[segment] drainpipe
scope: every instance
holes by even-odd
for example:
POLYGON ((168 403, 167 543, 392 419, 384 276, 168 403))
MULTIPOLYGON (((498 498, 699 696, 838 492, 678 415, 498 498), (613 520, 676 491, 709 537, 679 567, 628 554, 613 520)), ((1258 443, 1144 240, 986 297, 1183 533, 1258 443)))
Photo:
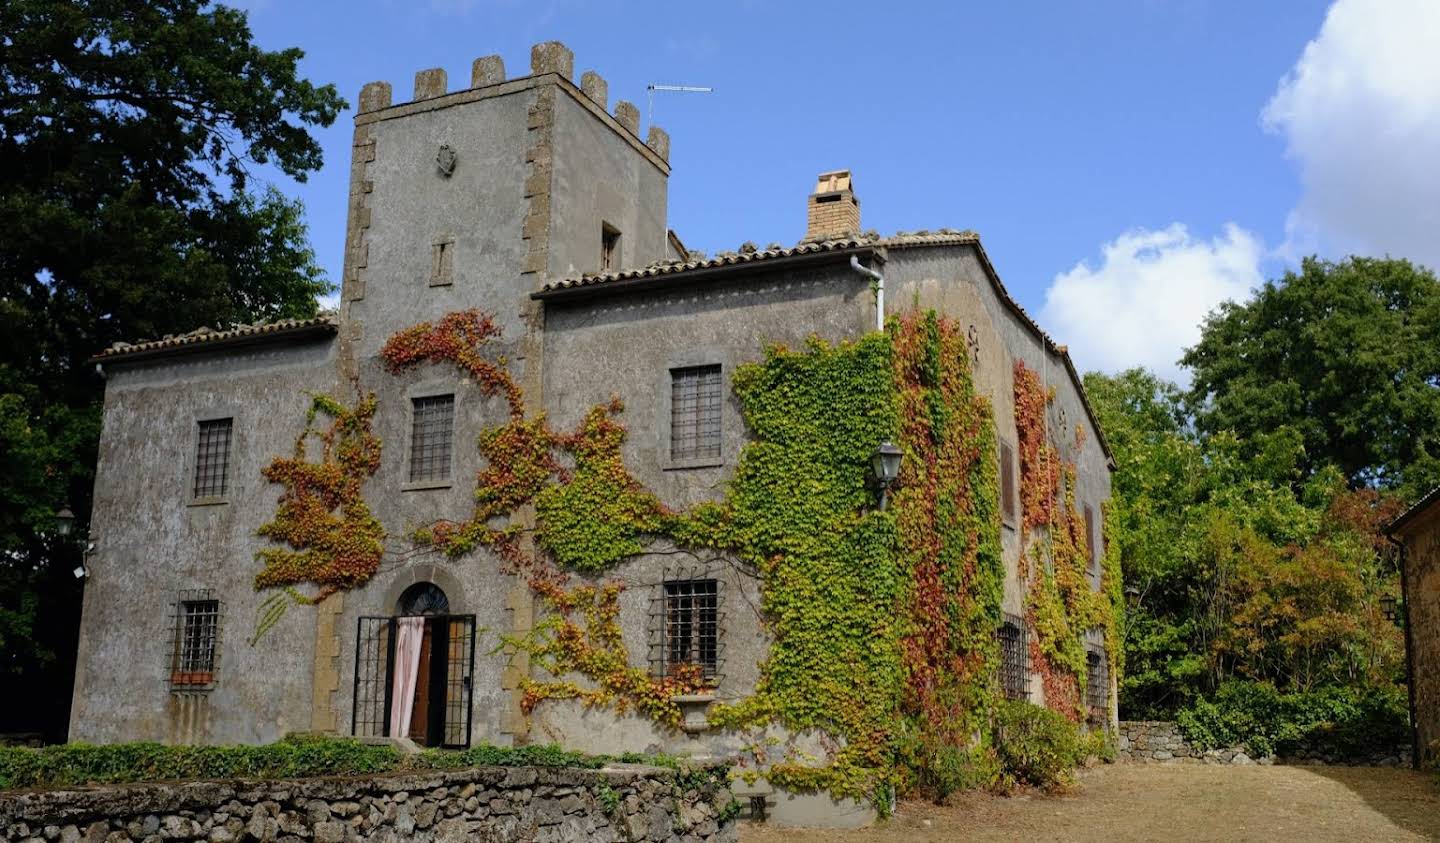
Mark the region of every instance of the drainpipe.
POLYGON ((1411 726, 1412 768, 1421 769, 1421 756, 1416 715, 1413 661, 1413 655, 1406 568, 1407 547, 1392 535, 1386 533, 1385 538, 1398 549, 1402 596, 1402 620, 1404 634, 1406 679, 1408 704, 1411 726))
POLYGON ((851 255, 850 264, 852 269, 872 279, 875 289, 877 313, 876 331, 884 331, 884 277, 879 273, 859 263, 858 256, 851 255))

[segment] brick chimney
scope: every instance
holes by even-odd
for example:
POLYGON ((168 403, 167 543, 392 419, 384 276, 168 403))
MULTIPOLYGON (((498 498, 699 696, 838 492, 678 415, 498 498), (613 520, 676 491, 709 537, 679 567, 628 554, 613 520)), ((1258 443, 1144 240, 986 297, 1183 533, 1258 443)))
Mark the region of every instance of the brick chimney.
POLYGON ((808 199, 806 241, 836 239, 858 235, 860 229, 860 214, 859 201, 854 195, 851 174, 847 169, 822 173, 818 176, 815 191, 808 199))

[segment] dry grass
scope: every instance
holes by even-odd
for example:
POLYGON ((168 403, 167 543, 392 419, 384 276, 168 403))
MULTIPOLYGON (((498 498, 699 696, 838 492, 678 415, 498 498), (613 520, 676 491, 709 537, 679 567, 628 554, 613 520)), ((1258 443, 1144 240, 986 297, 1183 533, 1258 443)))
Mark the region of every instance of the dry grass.
POLYGON ((1087 841, 1292 841, 1391 841, 1440 839, 1440 790, 1431 776, 1403 769, 1116 764, 1081 772, 1079 785, 1066 795, 1002 797, 968 793, 944 807, 918 802, 902 803, 895 817, 873 828, 848 832, 741 825, 741 843, 817 843, 821 841, 937 841, 999 841, 1022 840, 1087 841))

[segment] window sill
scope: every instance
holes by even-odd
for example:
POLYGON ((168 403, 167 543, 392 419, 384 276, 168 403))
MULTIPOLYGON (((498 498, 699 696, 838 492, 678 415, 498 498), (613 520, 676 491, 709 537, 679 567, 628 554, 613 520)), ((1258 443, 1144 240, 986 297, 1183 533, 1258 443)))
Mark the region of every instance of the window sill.
POLYGON ((1002 527, 1012 532, 1016 532, 1018 529, 1017 525, 1013 522, 1006 522, 1002 521, 1002 527))
POLYGON ((428 281, 428 287, 444 287, 453 286, 453 279, 432 277, 428 281))
POLYGON ((186 504, 190 507, 203 507, 223 505, 227 505, 229 501, 228 497, 207 497, 203 498, 196 498, 191 500, 186 504))
POLYGON ((420 491, 444 489, 452 488, 454 482, 450 480, 438 480, 434 481, 413 481, 402 484, 401 491, 420 491))
POLYGON ((663 470, 668 471, 714 468, 725 466, 725 461, 718 457, 706 457, 686 460, 673 460, 663 466, 663 470))

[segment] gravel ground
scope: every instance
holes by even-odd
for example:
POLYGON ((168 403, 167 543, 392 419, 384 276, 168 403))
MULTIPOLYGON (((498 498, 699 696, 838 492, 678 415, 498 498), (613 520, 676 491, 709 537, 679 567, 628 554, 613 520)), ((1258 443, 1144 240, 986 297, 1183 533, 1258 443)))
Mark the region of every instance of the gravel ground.
POLYGON ((872 828, 849 832, 813 829, 783 829, 741 823, 741 843, 817 843, 821 841, 999 841, 1022 840, 1085 841, 1294 841, 1395 841, 1440 840, 1440 788, 1432 776, 1406 769, 1268 766, 1148 765, 1122 763, 1081 771, 1078 785, 1065 795, 1001 797, 965 793, 944 807, 922 802, 902 802, 895 817, 872 828))

